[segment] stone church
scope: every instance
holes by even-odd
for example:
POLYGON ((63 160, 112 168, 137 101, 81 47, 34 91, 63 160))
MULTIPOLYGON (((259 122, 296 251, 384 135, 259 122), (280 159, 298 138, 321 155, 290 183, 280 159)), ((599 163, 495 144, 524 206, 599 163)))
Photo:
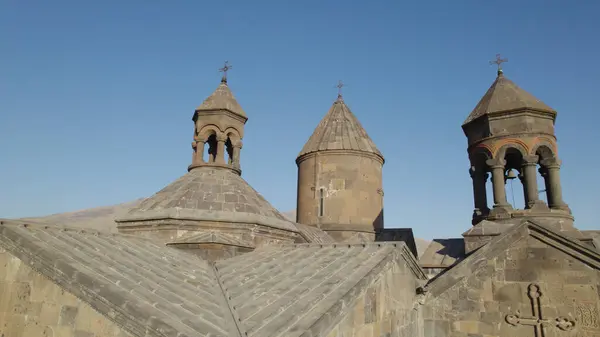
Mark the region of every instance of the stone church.
POLYGON ((560 162, 554 128, 557 112, 505 77, 499 66, 496 79, 462 125, 466 137, 474 204, 472 224, 459 238, 434 240, 419 259, 411 229, 384 228, 382 174, 385 159, 340 94, 298 155, 297 222, 289 221, 242 178, 244 126, 249 116, 235 98, 227 82, 227 63, 220 85, 193 113, 192 157, 188 172, 117 219, 118 234, 3 219, 0 226, 0 337, 163 337, 238 336, 419 337, 600 337, 600 231, 579 231, 561 190, 560 162), (524 185, 525 209, 516 209, 507 202, 505 183, 518 177, 524 185), (542 175, 545 186, 538 186, 537 173, 542 175), (493 202, 486 200, 491 185, 493 202), (539 189, 545 188, 546 197, 541 199, 539 189))

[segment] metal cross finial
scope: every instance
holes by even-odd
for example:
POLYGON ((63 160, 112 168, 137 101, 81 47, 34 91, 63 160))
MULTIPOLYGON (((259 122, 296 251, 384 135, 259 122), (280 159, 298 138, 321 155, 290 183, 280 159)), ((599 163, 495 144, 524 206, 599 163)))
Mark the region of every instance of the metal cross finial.
POLYGON ((232 66, 228 64, 230 63, 227 61, 226 60, 223 67, 218 70, 223 73, 222 79, 221 82, 226 83, 227 83, 227 71, 233 68, 232 67, 232 66))
POLYGON ((342 97, 342 89, 345 85, 344 84, 341 80, 339 80, 337 85, 336 86, 338 89, 338 99, 341 99, 342 97))
POLYGON ((575 326, 575 322, 569 318, 563 317, 557 317, 553 319, 544 318, 541 311, 542 307, 540 301, 540 297, 542 297, 542 293, 538 284, 530 284, 528 288, 528 296, 530 300, 533 315, 528 317, 521 315, 519 311, 514 314, 505 315, 505 319, 507 323, 514 326, 523 325, 533 327, 535 337, 545 337, 545 327, 555 327, 564 331, 571 331, 575 326))
POLYGON ((508 62, 508 59, 506 58, 502 59, 500 54, 496 54, 496 58, 494 61, 490 61, 489 63, 490 65, 495 64, 497 65, 498 69, 498 75, 502 74, 503 71, 501 65, 503 63, 508 62))

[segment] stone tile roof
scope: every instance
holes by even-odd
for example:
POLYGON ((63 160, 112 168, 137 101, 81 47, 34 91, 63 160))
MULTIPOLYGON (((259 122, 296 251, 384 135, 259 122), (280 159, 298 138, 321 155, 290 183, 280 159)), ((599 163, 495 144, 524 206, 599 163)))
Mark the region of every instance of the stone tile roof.
POLYGON ((228 110, 240 116, 247 118, 247 116, 245 112, 235 98, 233 94, 228 86, 226 82, 221 82, 215 91, 208 97, 204 101, 201 105, 196 108, 196 112, 200 111, 223 110, 228 110))
POLYGON ((127 235, 103 233, 77 229, 63 229, 56 227, 17 224, 3 219, 0 228, 0 246, 66 290, 88 303, 95 309, 128 330, 135 336, 230 336, 235 325, 220 288, 217 278, 211 265, 190 254, 156 244, 148 240, 127 235))
POLYGON ((318 243, 323 244, 330 243, 334 243, 336 242, 329 234, 322 230, 316 227, 299 223, 295 223, 295 225, 301 235, 307 242, 312 243, 318 243))
POLYGON ((198 167, 187 173, 155 194, 134 207, 126 214, 116 220, 120 226, 126 226, 127 222, 162 219, 179 219, 247 223, 253 223, 296 232, 296 226, 287 219, 241 177, 230 170, 207 167, 198 167))
POLYGON ((312 244, 268 246, 246 254, 211 264, 193 255, 136 236, 23 224, 3 220, 0 226, 0 246, 122 327, 136 337, 247 336, 282 336, 320 335, 317 331, 327 330, 348 304, 353 302, 384 271, 400 263, 408 267, 418 279, 425 280, 425 276, 404 243, 394 244, 326 245, 312 244))
POLYGON ((391 262, 401 256, 413 263, 413 269, 418 278, 425 279, 424 275, 404 243, 396 244, 327 245, 307 244, 295 245, 267 246, 250 253, 215 263, 226 294, 229 299, 244 332, 249 336, 317 336, 322 334, 316 333, 304 333, 316 325, 322 317, 326 317, 345 306, 361 292, 357 285, 362 282, 370 283, 383 269, 387 269, 386 262, 391 262))
POLYGON ((320 122, 298 156, 299 157, 312 152, 331 150, 351 150, 372 153, 378 156, 383 160, 383 156, 360 123, 356 117, 342 99, 338 99, 333 104, 326 115, 320 122))
POLYGON ((513 82, 500 73, 499 75, 485 94, 474 109, 469 115, 462 125, 467 124, 476 119, 484 115, 497 112, 526 108, 551 112, 556 111, 538 99, 528 92, 519 87, 513 82))
POLYGON ((436 268, 443 268, 452 266, 457 261, 465 256, 465 252, 464 239, 460 238, 453 238, 449 239, 433 239, 425 251, 421 256, 418 263, 423 267, 436 268))

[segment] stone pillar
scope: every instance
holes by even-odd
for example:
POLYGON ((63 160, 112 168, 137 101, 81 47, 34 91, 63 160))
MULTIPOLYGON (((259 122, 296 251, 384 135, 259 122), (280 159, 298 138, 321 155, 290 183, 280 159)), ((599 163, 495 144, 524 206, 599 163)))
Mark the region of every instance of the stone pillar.
POLYGON ((192 146, 194 149, 194 154, 193 163, 195 164, 204 163, 203 155, 204 153, 204 146, 205 142, 203 141, 192 142, 192 146))
POLYGON ((542 166, 546 169, 547 175, 547 185, 549 188, 548 200, 550 208, 555 208, 560 209, 569 210, 568 205, 563 201, 562 192, 562 188, 560 178, 560 169, 561 161, 557 158, 548 158, 542 162, 542 166))
POLYGON ((227 139, 227 136, 223 135, 218 135, 217 138, 217 150, 215 163, 221 164, 225 164, 225 143, 227 139))
POLYGON ((504 170, 505 172, 505 160, 491 159, 486 162, 490 168, 492 173, 493 192, 494 198, 494 208, 501 208, 508 209, 512 208, 508 202, 506 198, 505 183, 504 170))
POLYGON ((233 157, 232 164, 234 168, 240 168, 240 154, 242 146, 242 142, 240 141, 239 141, 234 144, 233 145, 233 157))
POLYGON ((523 182, 526 206, 527 209, 531 209, 536 208, 537 205, 543 205, 543 201, 539 200, 539 195, 537 181, 537 175, 536 168, 538 161, 539 157, 534 155, 535 156, 527 156, 523 158, 522 166, 523 178, 523 182))
POLYGON ((540 174, 544 179, 546 193, 546 197, 548 204, 549 206, 552 199, 552 197, 551 193, 552 193, 550 185, 550 181, 548 177, 548 171, 545 167, 541 166, 538 171, 540 174))
POLYGON ((487 214, 489 210, 487 202, 486 183, 488 177, 488 173, 483 170, 483 168, 477 168, 473 166, 469 171, 472 179, 473 184, 474 206, 475 207, 473 215, 474 217, 483 215, 487 214))

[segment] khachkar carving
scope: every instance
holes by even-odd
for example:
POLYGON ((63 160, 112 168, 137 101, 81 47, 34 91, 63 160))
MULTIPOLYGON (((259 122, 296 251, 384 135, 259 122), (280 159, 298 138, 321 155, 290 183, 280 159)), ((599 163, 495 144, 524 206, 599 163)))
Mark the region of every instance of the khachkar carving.
POLYGON ((532 310, 532 316, 528 317, 522 316, 518 310, 515 314, 508 314, 505 319, 508 324, 515 326, 521 325, 532 326, 536 337, 545 337, 544 329, 549 326, 557 328, 564 331, 571 331, 575 326, 575 322, 565 317, 559 317, 551 319, 545 319, 542 314, 540 298, 542 295, 539 285, 535 284, 530 284, 528 288, 528 297, 530 298, 532 310))
POLYGON ((600 316, 597 308, 594 302, 587 304, 575 304, 575 313, 577 318, 578 326, 582 329, 588 329, 595 330, 600 329, 600 316))

